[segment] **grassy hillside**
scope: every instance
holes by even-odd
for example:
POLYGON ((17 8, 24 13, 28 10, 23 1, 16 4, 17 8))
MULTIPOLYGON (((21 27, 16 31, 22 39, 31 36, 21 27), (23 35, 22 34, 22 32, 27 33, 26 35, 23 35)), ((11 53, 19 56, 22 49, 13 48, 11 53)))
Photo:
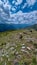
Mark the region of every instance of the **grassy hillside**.
POLYGON ((25 29, 13 31, 0 32, 0 65, 37 65, 37 31, 31 28, 29 29, 25 29))
POLYGON ((29 27, 27 28, 30 29, 35 29, 37 32, 37 24, 35 24, 29 27))

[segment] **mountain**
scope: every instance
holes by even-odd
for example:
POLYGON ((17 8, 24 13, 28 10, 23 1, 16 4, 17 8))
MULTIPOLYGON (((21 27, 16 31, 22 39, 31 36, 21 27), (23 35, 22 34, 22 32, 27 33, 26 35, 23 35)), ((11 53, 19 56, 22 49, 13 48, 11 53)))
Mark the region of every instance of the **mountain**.
POLYGON ((33 29, 37 30, 37 24, 32 24, 34 25, 30 24, 32 25, 28 24, 30 25, 26 24, 0 24, 0 33, 1 31, 4 32, 2 31, 13 30, 24 29, 33 29))
POLYGON ((33 29, 37 31, 37 24, 36 24, 29 26, 28 29, 33 29))
POLYGON ((0 33, 2 31, 13 30, 22 29, 27 27, 31 25, 23 24, 0 24, 0 33))

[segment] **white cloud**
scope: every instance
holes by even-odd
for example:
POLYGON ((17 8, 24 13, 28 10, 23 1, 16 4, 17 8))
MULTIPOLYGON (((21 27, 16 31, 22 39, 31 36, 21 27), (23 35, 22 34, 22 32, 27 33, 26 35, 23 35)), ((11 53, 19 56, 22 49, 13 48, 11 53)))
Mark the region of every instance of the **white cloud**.
POLYGON ((8 0, 7 0, 5 4, 3 4, 4 9, 9 9, 10 11, 11 7, 11 6, 8 0))
POLYGON ((12 11, 15 12, 16 10, 16 8, 14 7, 12 7, 12 11))
POLYGON ((23 10, 27 5, 27 3, 24 3, 24 5, 22 7, 23 10))
POLYGON ((0 0, 0 6, 4 3, 0 0))
POLYGON ((15 5, 17 5, 21 4, 23 0, 17 0, 17 2, 15 2, 15 5))
POLYGON ((37 1, 35 0, 26 0, 29 6, 34 5, 34 3, 37 1))
MULTIPOLYGON (((2 3, 2 1, 0 0, 0 2, 1 4, 0 4, 0 14, 1 16, 0 16, 0 23, 7 23, 7 24, 13 24, 14 23, 14 24, 31 24, 31 23, 37 23, 37 15, 36 14, 37 14, 37 11, 34 11, 29 13, 24 13, 20 10, 16 13, 15 14, 12 14, 12 12, 10 10, 11 9, 11 6, 8 0, 5 4, 4 3, 2 3), (5 12, 4 9, 7 10, 9 9, 8 13, 9 12, 9 14, 5 12), (4 9, 1 7, 1 5, 4 7, 4 9), (3 5, 2 4, 3 4, 3 5)), ((12 7, 12 10, 15 11, 15 8, 12 7)), ((24 5, 25 8, 27 4, 24 5)), ((20 2, 21 3, 22 1, 20 2)), ((30 1, 28 2, 29 3, 30 1)))

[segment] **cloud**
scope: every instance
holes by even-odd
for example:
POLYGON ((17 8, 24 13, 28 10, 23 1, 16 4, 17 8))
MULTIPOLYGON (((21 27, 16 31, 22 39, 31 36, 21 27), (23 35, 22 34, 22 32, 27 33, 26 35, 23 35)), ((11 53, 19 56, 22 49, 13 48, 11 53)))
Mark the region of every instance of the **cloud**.
POLYGON ((29 7, 30 6, 31 6, 35 4, 36 0, 26 0, 29 7))
POLYGON ((36 11, 29 13, 22 13, 22 11, 20 11, 17 13, 12 15, 11 13, 9 18, 8 15, 4 13, 2 16, 1 16, 4 22, 2 23, 11 24, 31 24, 32 23, 33 24, 37 22, 37 14, 36 16, 37 12, 37 11, 36 11))
POLYGON ((2 4, 4 3, 0 0, 0 6, 4 5, 2 4))
POLYGON ((8 1, 4 4, 3 8, 4 6, 5 9, 9 9, 10 11, 11 6, 8 1))
POLYGON ((17 0, 17 2, 15 2, 15 5, 17 5, 21 4, 23 0, 17 0))
MULTIPOLYGON (((4 3, 0 0, 0 16, 1 14, 0 19, 0 23, 13 24, 32 24, 37 23, 37 11, 33 11, 28 13, 29 12, 23 13, 22 10, 20 10, 16 13, 12 14, 11 9, 11 7, 13 11, 15 11, 15 7, 14 9, 12 5, 11 6, 8 0, 4 1, 6 0, 3 1, 6 3, 4 3)), ((30 6, 32 3, 30 5, 30 0, 29 1, 27 0, 27 1, 30 6)), ((25 3, 24 7, 26 7, 27 4, 25 3)), ((20 0, 20 4, 22 1, 20 0)), ((19 1, 18 2, 19 4, 19 1)), ((34 3, 34 2, 33 1, 33 3, 34 3)))

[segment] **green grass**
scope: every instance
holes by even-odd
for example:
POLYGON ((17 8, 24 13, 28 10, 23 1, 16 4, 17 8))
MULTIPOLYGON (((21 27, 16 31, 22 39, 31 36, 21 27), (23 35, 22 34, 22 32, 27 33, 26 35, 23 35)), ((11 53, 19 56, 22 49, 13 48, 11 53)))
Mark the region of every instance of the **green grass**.
POLYGON ((35 52, 35 50, 37 48, 37 31, 33 29, 31 29, 32 31, 31 33, 30 30, 27 29, 22 29, 22 30, 15 30, 15 31, 6 31, 6 32, 0 32, 0 48, 1 50, 4 49, 3 53, 6 54, 8 52, 8 55, 9 57, 6 56, 5 54, 4 57, 2 56, 0 57, 0 65, 3 65, 6 60, 7 65, 13 65, 14 64, 14 62, 8 61, 8 58, 10 58, 10 60, 14 61, 16 58, 19 63, 19 65, 23 65, 24 62, 26 62, 27 63, 27 65, 35 65, 35 63, 32 60, 34 60, 36 62, 35 59, 36 59, 36 57, 34 52, 35 52), (33 50, 31 49, 31 51, 29 51, 26 49, 26 51, 28 51, 29 52, 29 54, 21 52, 21 47, 22 47, 22 44, 25 44, 26 47, 30 47, 30 48, 33 48, 33 50), (10 46, 10 45, 15 43, 15 46, 13 46, 15 50, 10 50, 11 47, 12 47, 12 46, 10 46), (15 55, 15 52, 17 52, 18 51, 19 55, 21 55, 21 57, 19 57, 15 55), (20 37, 20 32, 22 36, 22 39, 19 38, 20 37), (3 61, 1 61, 1 57, 3 58, 3 61), (32 38, 32 39, 28 40, 29 38, 32 38), (6 49, 6 46, 8 46, 8 48, 6 49), (15 51, 13 54, 13 51, 15 51), (32 58, 35 57, 35 59, 32 58), (9 43, 9 45, 7 45, 9 43), (18 46, 16 47, 16 46, 18 46), (33 39, 33 40, 32 40, 33 39), (4 52, 5 52, 5 53, 4 52))

